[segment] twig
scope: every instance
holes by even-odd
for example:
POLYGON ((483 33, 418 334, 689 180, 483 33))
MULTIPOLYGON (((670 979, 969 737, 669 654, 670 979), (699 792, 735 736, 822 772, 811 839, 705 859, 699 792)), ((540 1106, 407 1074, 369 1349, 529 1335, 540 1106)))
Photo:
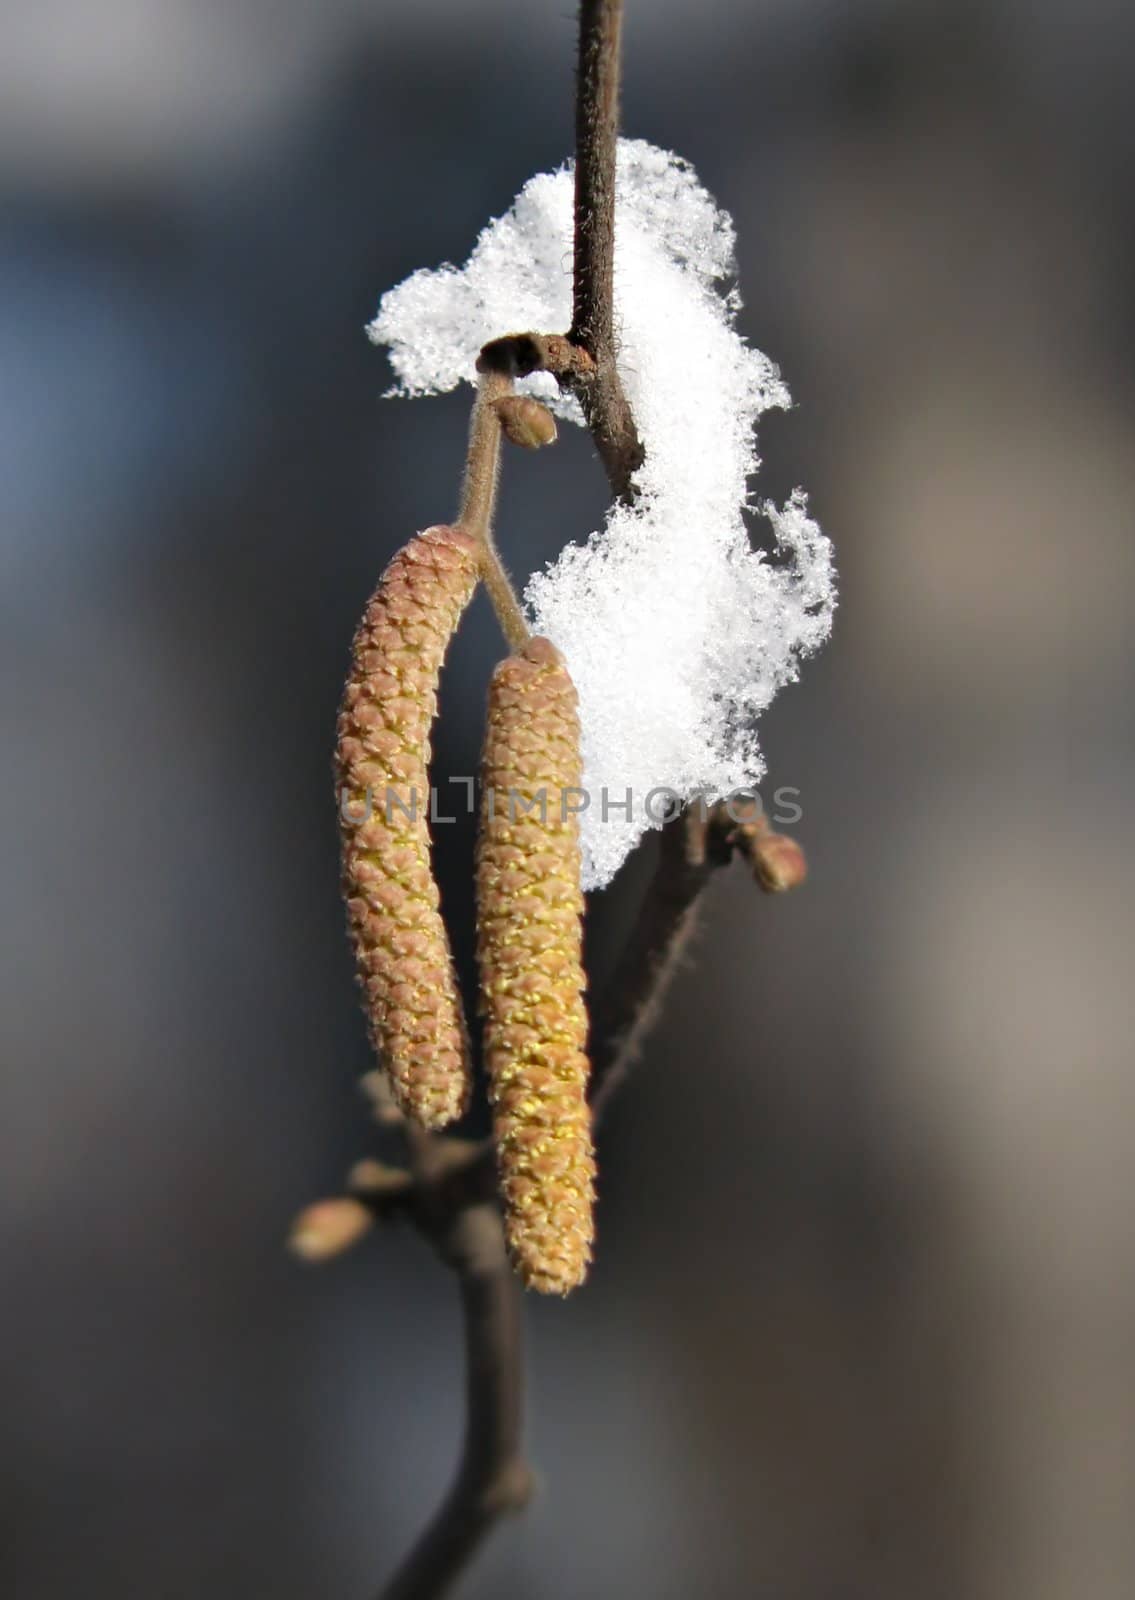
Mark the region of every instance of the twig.
POLYGON ((532 1478, 522 1454, 522 1397, 523 1375, 521 1291, 508 1263, 499 1213, 492 1203, 483 1203, 452 1214, 435 1243, 458 1277, 462 1307, 466 1372, 465 1435, 460 1464, 450 1491, 405 1561, 383 1590, 384 1600, 430 1600, 445 1593, 458 1578, 500 1515, 522 1508, 530 1495, 532 1478))
POLYGON ((520 377, 542 369, 555 375, 561 387, 577 395, 608 478, 613 497, 626 502, 635 499, 633 477, 644 461, 644 450, 617 371, 614 311, 614 238, 622 0, 584 0, 581 6, 577 81, 574 228, 573 327, 566 335, 531 332, 509 334, 488 343, 481 352, 480 368, 520 377))
POLYGON ((724 836, 722 809, 694 807, 685 811, 662 829, 657 865, 629 943, 624 950, 613 977, 593 1010, 590 1052, 592 1064, 590 1096, 595 1118, 599 1118, 639 1053, 685 951, 694 928, 699 901, 715 870, 732 860, 732 848, 724 836))
POLYGON ((574 235, 573 324, 568 341, 584 350, 594 363, 594 375, 585 381, 577 376, 573 382, 616 499, 632 498, 631 477, 643 461, 643 449, 617 372, 614 321, 614 235, 622 8, 622 0, 585 0, 581 3, 577 88, 574 235))

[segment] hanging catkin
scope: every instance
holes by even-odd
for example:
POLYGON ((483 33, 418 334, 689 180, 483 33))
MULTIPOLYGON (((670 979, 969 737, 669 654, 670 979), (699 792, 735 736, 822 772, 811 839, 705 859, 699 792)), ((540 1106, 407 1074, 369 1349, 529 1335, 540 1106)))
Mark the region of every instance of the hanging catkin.
POLYGON ((470 1089, 468 1047, 460 998, 430 862, 428 765, 439 672, 449 640, 478 580, 476 545, 460 528, 437 525, 418 535, 392 559, 359 624, 338 723, 337 771, 342 839, 343 889, 372 1039, 399 1108, 426 1127, 442 1127, 466 1110, 470 1089))
POLYGON ((483 764, 483 800, 477 864, 478 948, 486 1058, 509 1250, 516 1269, 529 1288, 565 1294, 585 1277, 593 1238, 594 1162, 586 1088, 588 1073, 582 957, 580 859, 576 806, 581 776, 576 692, 561 657, 548 640, 537 637, 498 666, 491 683, 483 764))

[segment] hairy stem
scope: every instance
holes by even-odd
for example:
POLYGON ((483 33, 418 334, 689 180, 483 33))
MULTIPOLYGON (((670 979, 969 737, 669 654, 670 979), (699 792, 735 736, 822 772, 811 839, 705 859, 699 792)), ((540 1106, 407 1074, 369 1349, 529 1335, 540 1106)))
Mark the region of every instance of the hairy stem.
POLYGON ((614 222, 622 14, 621 0, 582 0, 580 22, 576 116, 575 219, 572 341, 582 346, 593 358, 613 344, 614 222))
POLYGON ((502 429, 499 416, 493 402, 512 391, 511 378, 498 372, 487 371, 482 374, 472 412, 469 443, 458 521, 479 543, 481 575, 499 623, 511 649, 519 649, 528 641, 529 633, 521 605, 496 547, 493 531, 493 520, 496 502, 502 429))

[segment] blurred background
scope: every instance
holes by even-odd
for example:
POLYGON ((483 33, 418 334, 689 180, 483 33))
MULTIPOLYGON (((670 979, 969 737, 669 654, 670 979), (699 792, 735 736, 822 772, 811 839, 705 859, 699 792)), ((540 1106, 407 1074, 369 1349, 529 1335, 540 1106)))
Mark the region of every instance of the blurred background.
MULTIPOLYGON (((478 1597, 1118 1600, 1135 1590, 1135 1092, 1129 1063, 1132 501, 1135 21, 1116 0, 628 0, 625 131, 684 153, 738 224, 743 330, 782 365, 798 406, 763 425, 764 493, 803 484, 837 545, 843 599, 832 644, 764 719, 769 784, 798 787, 812 880, 797 896, 770 902, 736 869, 713 886, 695 954, 603 1135, 599 1260, 585 1293, 530 1309, 531 1447, 543 1487, 529 1514, 500 1529, 463 1592, 478 1597)), ((282 1249, 290 1216, 376 1143, 354 1080, 369 1064, 338 898, 330 743, 352 626, 388 554, 453 507, 469 397, 390 402, 386 359, 362 335, 382 291, 417 266, 464 260, 480 226, 572 147, 573 7, 360 0, 7 0, 0 57, 0 849, 3 853, 0 1580, 10 1596, 361 1597, 373 1593, 441 1494, 456 1453, 461 1355, 453 1284, 414 1235, 392 1230, 322 1272, 302 1269, 282 1249)), ((507 463, 500 541, 521 575, 596 525, 605 486, 586 437, 563 433, 557 451, 507 463)), ((472 773, 496 631, 477 601, 444 684, 440 762, 472 773)), ((589 937, 601 980, 649 871, 649 849, 597 903, 589 937)), ((439 829, 438 859, 462 959, 471 953, 470 829, 439 829)))

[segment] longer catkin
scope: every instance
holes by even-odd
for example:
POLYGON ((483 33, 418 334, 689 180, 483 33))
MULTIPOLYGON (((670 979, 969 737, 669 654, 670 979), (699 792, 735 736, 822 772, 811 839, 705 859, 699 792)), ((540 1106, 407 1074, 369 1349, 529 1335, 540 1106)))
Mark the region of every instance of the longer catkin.
POLYGON ((428 766, 440 668, 451 636, 478 580, 477 546, 459 527, 436 526, 418 535, 391 560, 354 636, 352 664, 339 715, 336 760, 341 829, 343 890, 371 1037, 399 1109, 426 1127, 442 1127, 467 1109, 471 1086, 468 1044, 459 992, 430 862, 428 766))
POLYGON ((595 1166, 586 1093, 588 1074, 578 823, 574 807, 580 791, 581 767, 576 692, 562 659, 547 639, 536 638, 499 665, 491 683, 483 764, 483 799, 477 863, 478 949, 487 1066, 508 1247, 515 1268, 529 1288, 564 1294, 584 1279, 592 1253, 595 1166))

